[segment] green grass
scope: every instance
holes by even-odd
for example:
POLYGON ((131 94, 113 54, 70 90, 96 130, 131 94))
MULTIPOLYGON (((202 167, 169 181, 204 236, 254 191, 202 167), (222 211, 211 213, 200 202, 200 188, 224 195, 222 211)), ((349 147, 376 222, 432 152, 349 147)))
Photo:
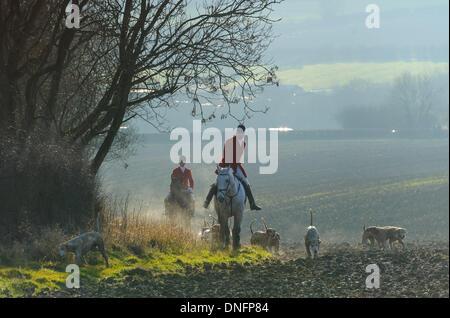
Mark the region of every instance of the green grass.
POLYGON ((408 72, 414 75, 423 74, 431 74, 435 72, 442 73, 448 73, 449 63, 419 62, 397 62, 375 63, 365 63, 353 62, 351 63, 319 64, 311 65, 307 65, 300 69, 292 69, 281 71, 277 74, 280 79, 282 84, 291 84, 298 85, 308 91, 320 89, 324 89, 346 85, 352 81, 361 79, 373 83, 391 82, 403 73, 408 72))
POLYGON ((56 289, 65 286, 65 280, 67 275, 62 267, 55 266, 55 264, 49 263, 40 265, 33 263, 23 267, 16 268, 12 267, 0 268, 0 297, 19 297, 24 295, 31 289, 35 292, 42 290, 43 288, 56 289))
MULTIPOLYGON (((271 257, 269 253, 261 249, 245 245, 238 253, 224 250, 213 250, 208 246, 197 246, 183 253, 162 252, 155 249, 149 249, 139 256, 133 254, 127 250, 117 247, 107 251, 111 267, 107 268, 98 253, 90 253, 86 258, 89 265, 80 266, 80 276, 81 282, 94 283, 106 278, 123 279, 128 276, 137 275, 142 278, 164 274, 177 273, 183 276, 187 268, 194 268, 199 271, 203 271, 206 266, 212 266, 216 264, 228 264, 232 262, 253 264, 271 257)), ((18 297, 28 294, 32 290, 33 295, 46 288, 52 290, 65 288, 65 281, 68 275, 65 271, 65 264, 52 262, 40 263, 33 262, 21 267, 0 267, 0 297, 18 297)))

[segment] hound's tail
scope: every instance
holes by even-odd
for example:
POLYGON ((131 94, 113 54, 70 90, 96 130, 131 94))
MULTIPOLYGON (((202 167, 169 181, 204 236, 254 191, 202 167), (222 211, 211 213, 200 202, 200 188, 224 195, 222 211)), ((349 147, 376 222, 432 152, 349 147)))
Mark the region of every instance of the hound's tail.
POLYGON ((255 219, 253 219, 250 223, 250 229, 252 236, 254 232, 253 233, 252 227, 253 223, 257 220, 255 219))
POLYGON ((263 224, 266 231, 268 230, 268 227, 263 217, 261 217, 261 220, 263 224))
POLYGON ((313 226, 313 217, 312 210, 311 207, 309 211, 310 213, 310 225, 313 226))
POLYGON ((94 212, 96 217, 95 224, 95 230, 96 232, 100 232, 99 229, 99 222, 100 214, 102 210, 102 205, 98 202, 96 202, 94 208, 94 212))

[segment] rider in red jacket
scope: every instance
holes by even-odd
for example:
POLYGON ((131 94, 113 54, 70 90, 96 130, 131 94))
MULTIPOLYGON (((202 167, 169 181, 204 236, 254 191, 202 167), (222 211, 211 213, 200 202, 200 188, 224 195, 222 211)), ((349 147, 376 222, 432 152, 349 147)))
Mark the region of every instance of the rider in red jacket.
POLYGON ((190 191, 191 193, 194 188, 194 180, 192 176, 192 173, 190 169, 186 167, 183 161, 180 161, 180 165, 172 170, 172 174, 171 177, 174 178, 178 178, 180 183, 182 184, 184 190, 190 191))
MULTIPOLYGON (((247 179, 247 175, 243 167, 241 162, 240 162, 246 146, 246 143, 244 139, 245 133, 245 126, 241 124, 237 129, 236 135, 226 140, 224 147, 222 160, 219 164, 220 167, 231 167, 233 170, 236 177, 240 180, 244 187, 247 196, 249 200, 251 210, 262 210, 256 204, 253 196, 247 179)), ((208 208, 209 204, 217 190, 216 184, 213 184, 211 187, 206 199, 204 203, 204 207, 208 208)), ((217 168, 215 173, 218 173, 217 168)))
MULTIPOLYGON (((193 190, 194 188, 194 181, 191 170, 189 168, 185 167, 185 163, 186 159, 184 156, 180 156, 179 166, 173 169, 171 176, 172 180, 176 179, 181 185, 181 188, 185 191, 183 191, 189 200, 190 202, 188 203, 191 208, 194 206, 193 190)), ((171 188, 168 196, 165 200, 172 201, 177 200, 176 195, 172 191, 172 183, 171 188)), ((182 202, 186 202, 183 199, 182 202)))

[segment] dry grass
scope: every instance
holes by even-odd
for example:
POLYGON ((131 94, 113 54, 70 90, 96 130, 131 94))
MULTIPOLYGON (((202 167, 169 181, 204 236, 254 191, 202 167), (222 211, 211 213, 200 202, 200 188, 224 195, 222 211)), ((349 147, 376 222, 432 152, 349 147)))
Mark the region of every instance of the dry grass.
POLYGON ((109 200, 104 200, 105 204, 103 209, 100 212, 100 229, 107 247, 119 246, 123 246, 138 254, 148 248, 158 248, 162 251, 182 251, 196 244, 193 234, 189 229, 184 229, 176 224, 172 224, 166 221, 156 220, 145 214, 143 212, 141 207, 129 209, 130 201, 128 196, 124 198, 113 198, 109 200))

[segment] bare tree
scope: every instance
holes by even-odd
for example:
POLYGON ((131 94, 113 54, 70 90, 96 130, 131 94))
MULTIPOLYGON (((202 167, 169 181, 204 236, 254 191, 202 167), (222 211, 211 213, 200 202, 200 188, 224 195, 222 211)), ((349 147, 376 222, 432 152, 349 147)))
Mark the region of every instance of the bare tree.
POLYGON ((418 75, 414 76, 409 73, 405 73, 395 80, 392 90, 391 107, 401 110, 406 122, 407 128, 431 128, 435 123, 435 118, 433 117, 432 110, 436 103, 436 98, 438 91, 437 87, 434 84, 431 76, 425 75, 418 75))
POLYGON ((192 100, 192 115, 204 121, 231 116, 240 122, 255 112, 267 110, 252 108, 249 102, 264 86, 275 83, 275 67, 263 59, 263 54, 272 40, 271 26, 275 21, 270 16, 273 6, 283 0, 214 0, 208 1, 168 0, 71 0, 81 8, 81 29, 65 27, 66 10, 69 0, 4 0, 0 4, 0 126, 21 140, 37 129, 42 129, 83 149, 94 147, 91 172, 96 173, 113 146, 123 124, 135 117, 141 117, 156 126, 160 126, 161 111, 173 105, 171 97, 181 92, 192 100), (203 108, 204 103, 221 104, 225 106, 209 112, 203 108), (236 116, 234 106, 239 104, 244 113, 240 118, 236 116))

